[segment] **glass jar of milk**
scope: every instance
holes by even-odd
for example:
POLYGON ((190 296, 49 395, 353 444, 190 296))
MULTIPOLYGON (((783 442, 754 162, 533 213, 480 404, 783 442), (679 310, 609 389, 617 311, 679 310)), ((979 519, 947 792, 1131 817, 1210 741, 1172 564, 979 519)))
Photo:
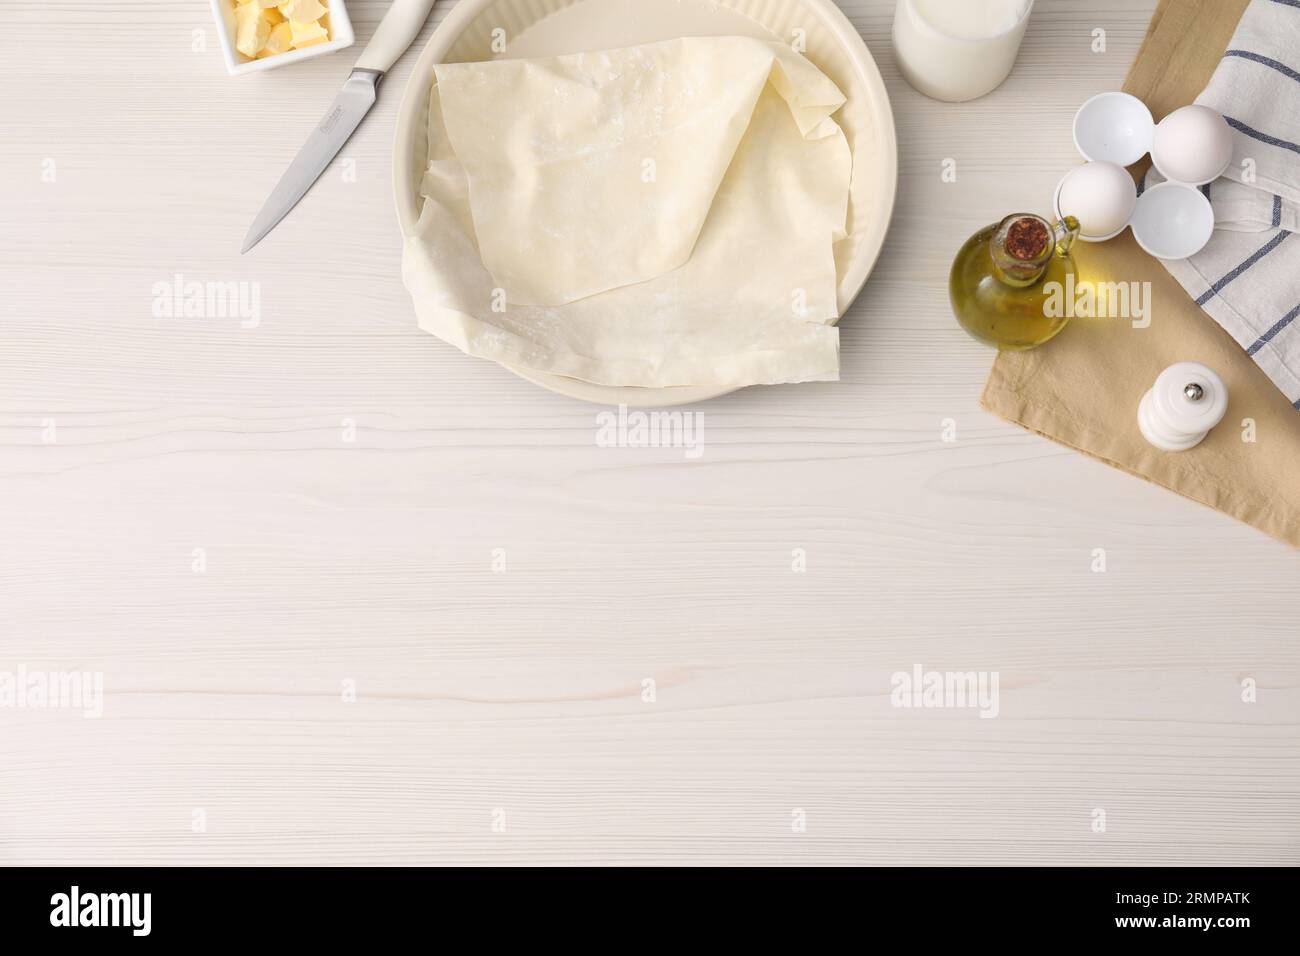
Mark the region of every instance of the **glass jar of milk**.
POLYGON ((935 99, 952 102, 966 101, 988 94, 1005 80, 1014 65, 1034 0, 898 0, 893 29, 893 42, 897 61, 903 75, 916 90, 935 99))

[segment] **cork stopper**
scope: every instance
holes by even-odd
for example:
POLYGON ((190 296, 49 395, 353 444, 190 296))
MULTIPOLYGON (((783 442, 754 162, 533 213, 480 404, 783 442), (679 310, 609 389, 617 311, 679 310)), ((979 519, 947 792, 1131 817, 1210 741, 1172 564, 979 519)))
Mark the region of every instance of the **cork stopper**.
POLYGON ((1013 220, 1008 227, 1005 240, 1005 248, 1012 258, 1021 261, 1035 261, 1040 259, 1048 248, 1051 233, 1045 221, 1036 217, 1024 216, 1013 220))
POLYGON ((1003 219, 990 240, 990 253, 1000 278, 1013 286, 1027 286, 1038 280, 1044 271, 1053 251, 1051 224, 1041 217, 1031 214, 1014 214, 1003 219))

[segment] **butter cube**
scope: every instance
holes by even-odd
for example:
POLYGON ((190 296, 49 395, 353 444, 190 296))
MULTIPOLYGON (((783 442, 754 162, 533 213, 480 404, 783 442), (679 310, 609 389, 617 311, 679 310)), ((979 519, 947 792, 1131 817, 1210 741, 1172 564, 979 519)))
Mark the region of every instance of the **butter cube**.
POLYGON ((264 16, 257 2, 242 3, 235 11, 237 26, 235 46, 240 52, 249 57, 256 57, 269 37, 272 25, 264 16))
POLYGON ((317 21, 321 17, 327 13, 327 8, 323 6, 316 0, 281 0, 278 6, 281 13, 290 21, 296 21, 304 23, 317 21))
POLYGON ((262 50, 259 54, 259 58, 279 54, 289 51, 292 46, 290 25, 288 21, 278 23, 272 27, 268 38, 262 50))
POLYGON ((303 22, 290 19, 289 24, 291 31, 291 40, 293 48, 298 49, 324 42, 328 39, 328 32, 316 21, 303 22))

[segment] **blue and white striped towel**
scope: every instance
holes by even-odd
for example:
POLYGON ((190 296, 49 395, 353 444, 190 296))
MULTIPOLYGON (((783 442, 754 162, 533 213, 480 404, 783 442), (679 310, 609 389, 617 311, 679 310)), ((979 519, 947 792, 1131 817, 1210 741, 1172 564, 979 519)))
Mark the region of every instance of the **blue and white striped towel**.
MULTIPOLYGON (((1233 336, 1296 408, 1300 410, 1300 236, 1295 235, 1300 229, 1300 0, 1253 0, 1246 10, 1228 47, 1207 88, 1195 101, 1223 113, 1234 132, 1235 156, 1224 177, 1203 188, 1215 209, 1216 229, 1206 248, 1190 259, 1163 262, 1169 271, 1212 318, 1233 336)), ((1161 177, 1153 171, 1144 185, 1155 185, 1161 177)))

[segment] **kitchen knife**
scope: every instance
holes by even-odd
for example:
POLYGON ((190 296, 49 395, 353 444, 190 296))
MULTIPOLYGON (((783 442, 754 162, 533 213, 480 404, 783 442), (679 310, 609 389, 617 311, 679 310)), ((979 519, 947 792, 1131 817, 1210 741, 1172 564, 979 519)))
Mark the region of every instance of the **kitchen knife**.
POLYGON ((380 81, 415 39, 429 15, 435 0, 394 0, 357 62, 347 81, 322 120, 313 131, 264 204, 246 235, 241 252, 246 253, 271 231, 294 207, 307 192, 348 140, 375 102, 380 81))

